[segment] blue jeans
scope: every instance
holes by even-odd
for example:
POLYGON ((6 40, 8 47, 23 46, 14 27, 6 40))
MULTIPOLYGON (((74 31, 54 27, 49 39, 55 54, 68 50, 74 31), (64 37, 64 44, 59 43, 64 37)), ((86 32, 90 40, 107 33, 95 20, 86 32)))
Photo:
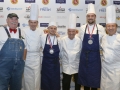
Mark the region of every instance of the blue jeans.
POLYGON ((9 84, 10 86, 10 90, 21 90, 22 76, 24 69, 24 61, 25 60, 21 59, 16 58, 18 59, 14 58, 3 58, 1 59, 0 57, 0 90, 8 90, 9 84))

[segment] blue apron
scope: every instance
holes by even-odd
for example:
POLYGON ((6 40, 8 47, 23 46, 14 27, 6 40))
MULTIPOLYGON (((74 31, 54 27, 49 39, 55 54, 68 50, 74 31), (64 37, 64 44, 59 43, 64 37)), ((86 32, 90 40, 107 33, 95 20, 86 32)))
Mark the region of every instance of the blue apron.
POLYGON ((82 49, 80 57, 79 71, 78 76, 78 83, 84 86, 96 88, 99 88, 100 86, 101 69, 101 61, 100 54, 99 39, 98 28, 96 24, 97 30, 97 34, 93 34, 92 36, 93 44, 88 44, 88 42, 90 35, 85 33, 87 32, 86 31, 87 25, 85 29, 84 38, 82 44, 82 49))
POLYGON ((60 71, 59 56, 59 51, 60 53, 59 47, 57 42, 57 45, 53 45, 52 48, 54 49, 54 53, 52 54, 49 53, 50 47, 50 45, 46 44, 47 43, 47 39, 48 35, 47 34, 46 41, 45 46, 43 52, 43 59, 42 64, 41 79, 41 89, 44 90, 60 90, 60 71))
POLYGON ((0 90, 8 90, 8 86, 10 86, 10 90, 21 90, 22 76, 24 69, 24 59, 23 61, 24 47, 25 47, 24 44, 23 40, 21 38, 21 31, 19 28, 19 39, 17 39, 11 38, 11 37, 6 27, 4 27, 6 32, 8 36, 8 38, 2 48, 0 52, 0 90))

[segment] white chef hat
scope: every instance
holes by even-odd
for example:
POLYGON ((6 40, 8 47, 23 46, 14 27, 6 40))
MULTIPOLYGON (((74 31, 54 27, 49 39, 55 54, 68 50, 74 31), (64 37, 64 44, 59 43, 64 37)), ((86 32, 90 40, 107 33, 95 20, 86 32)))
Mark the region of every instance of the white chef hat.
POLYGON ((106 10, 106 24, 111 23, 116 23, 116 7, 113 5, 111 5, 107 7, 106 10))
POLYGON ((76 16, 77 18, 76 14, 72 13, 69 15, 69 18, 68 29, 76 29, 76 16))
POLYGON ((87 14, 91 13, 96 14, 95 11, 95 9, 94 4, 90 3, 88 5, 88 9, 87 14))
POLYGON ((56 26, 57 28, 57 24, 56 19, 54 16, 52 16, 50 21, 48 27, 51 26, 56 26))
POLYGON ((30 15, 30 20, 38 20, 39 11, 38 6, 37 4, 31 4, 30 15))

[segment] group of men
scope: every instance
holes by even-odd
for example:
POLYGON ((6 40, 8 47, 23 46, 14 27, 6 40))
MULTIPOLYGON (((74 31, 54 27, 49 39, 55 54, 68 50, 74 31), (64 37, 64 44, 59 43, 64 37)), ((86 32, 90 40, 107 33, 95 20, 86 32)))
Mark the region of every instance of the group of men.
POLYGON ((70 84, 72 76, 74 77, 75 85, 75 90, 80 90, 81 85, 84 86, 84 90, 97 90, 98 87, 102 90, 120 90, 120 84, 119 86, 120 80, 120 59, 119 61, 120 53, 120 34, 117 33, 117 28, 116 17, 115 6, 111 5, 106 8, 106 30, 100 25, 96 23, 96 15, 94 5, 90 3, 88 6, 88 10, 86 16, 87 23, 81 26, 78 34, 76 36, 76 14, 72 13, 69 15, 68 28, 67 33, 68 35, 64 37, 60 37, 57 33, 57 23, 54 21, 50 21, 47 34, 42 33, 37 27, 38 23, 38 4, 31 4, 31 9, 29 22, 29 27, 22 30, 18 27, 18 21, 19 17, 14 13, 9 13, 6 20, 7 22, 7 27, 1 27, 0 30, 0 90, 8 90, 8 88, 11 90, 61 90, 60 79, 60 64, 59 60, 63 61, 62 62, 62 72, 63 77, 62 82, 62 90, 70 90, 70 84), (43 56, 42 61, 42 67, 40 61, 40 51, 42 47, 43 56), (101 57, 100 53, 100 49, 102 49, 103 55, 101 57))

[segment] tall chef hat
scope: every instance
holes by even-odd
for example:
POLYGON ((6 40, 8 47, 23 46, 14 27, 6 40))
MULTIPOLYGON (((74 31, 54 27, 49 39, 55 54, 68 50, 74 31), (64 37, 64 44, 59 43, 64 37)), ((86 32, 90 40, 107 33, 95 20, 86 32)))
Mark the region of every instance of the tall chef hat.
POLYGON ((77 18, 76 14, 72 13, 69 15, 69 18, 68 29, 76 29, 76 16, 77 18))
POLYGON ((111 23, 116 23, 116 7, 113 5, 111 5, 107 7, 106 10, 106 24, 111 23))
POLYGON ((92 14, 96 14, 95 11, 95 9, 94 4, 90 3, 88 5, 88 9, 87 14, 94 13, 92 14))
POLYGON ((30 15, 30 20, 38 20, 39 11, 38 6, 37 4, 31 4, 30 15))

